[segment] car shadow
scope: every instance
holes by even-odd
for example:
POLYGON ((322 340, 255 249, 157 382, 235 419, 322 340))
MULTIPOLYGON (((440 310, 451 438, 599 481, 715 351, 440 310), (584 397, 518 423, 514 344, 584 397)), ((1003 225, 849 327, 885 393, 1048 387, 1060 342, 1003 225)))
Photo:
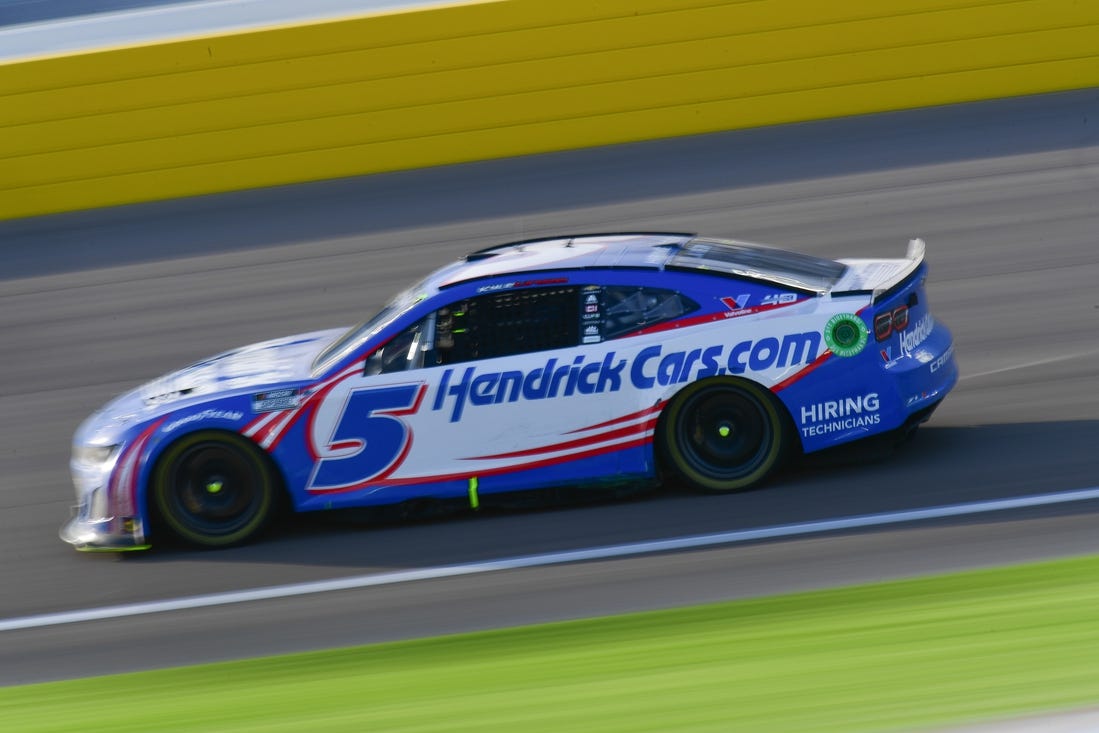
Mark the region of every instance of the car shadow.
MULTIPOLYGON (((696 494, 674 486, 635 497, 533 509, 464 510, 420 519, 364 518, 356 511, 296 517, 253 545, 217 551, 198 551, 165 546, 128 558, 142 564, 193 563, 329 566, 372 573, 429 567, 705 534, 1068 491, 1099 486, 1099 466, 1094 459, 1093 446, 1099 443, 1099 420, 962 426, 924 426, 914 438, 897 447, 882 441, 862 441, 803 458, 759 490, 727 495, 696 494)), ((1010 510, 1011 517, 1060 516, 1099 510, 1099 501, 1010 510)), ((968 524, 998 520, 1009 511, 932 520, 941 524, 968 524)))

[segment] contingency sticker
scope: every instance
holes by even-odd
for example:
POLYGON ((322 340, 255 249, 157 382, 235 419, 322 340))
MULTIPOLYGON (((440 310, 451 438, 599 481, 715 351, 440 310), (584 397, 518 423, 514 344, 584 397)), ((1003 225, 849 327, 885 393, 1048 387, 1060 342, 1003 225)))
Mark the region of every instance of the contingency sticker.
POLYGON ((252 410, 257 413, 297 408, 301 403, 301 391, 292 387, 254 394, 252 398, 252 410))
POLYGON ((824 332, 825 340, 829 348, 837 357, 852 357, 860 353, 866 345, 868 340, 867 328, 862 320, 856 314, 838 314, 830 319, 826 325, 824 332))
POLYGON ((601 289, 597 286, 586 286, 581 292, 581 322, 582 344, 598 343, 602 341, 602 323, 603 315, 601 307, 601 289))

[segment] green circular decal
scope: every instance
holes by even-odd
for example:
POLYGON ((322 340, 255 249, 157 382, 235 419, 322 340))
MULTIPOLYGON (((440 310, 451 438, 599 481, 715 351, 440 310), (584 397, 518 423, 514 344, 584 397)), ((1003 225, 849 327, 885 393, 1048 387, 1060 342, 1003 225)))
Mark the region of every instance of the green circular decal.
POLYGON ((825 341, 832 352, 839 357, 851 357, 860 353, 866 346, 868 339, 868 331, 866 325, 856 314, 839 314, 832 317, 828 322, 824 330, 825 341))

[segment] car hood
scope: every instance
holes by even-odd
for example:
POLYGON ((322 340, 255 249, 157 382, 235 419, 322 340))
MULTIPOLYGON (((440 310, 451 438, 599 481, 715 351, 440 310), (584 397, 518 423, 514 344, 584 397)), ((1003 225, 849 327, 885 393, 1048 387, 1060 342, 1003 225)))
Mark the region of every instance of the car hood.
POLYGON ((116 398, 93 415, 78 429, 76 439, 86 444, 110 443, 128 426, 204 401, 215 395, 222 396, 283 384, 311 380, 311 364, 322 349, 343 333, 346 329, 333 329, 296 335, 249 345, 202 360, 182 369, 162 376, 116 398))
POLYGON ((206 395, 253 388, 309 378, 312 361, 325 346, 342 333, 344 329, 336 329, 292 336, 263 342, 235 349, 201 361, 147 383, 136 390, 145 405, 164 404, 206 395))

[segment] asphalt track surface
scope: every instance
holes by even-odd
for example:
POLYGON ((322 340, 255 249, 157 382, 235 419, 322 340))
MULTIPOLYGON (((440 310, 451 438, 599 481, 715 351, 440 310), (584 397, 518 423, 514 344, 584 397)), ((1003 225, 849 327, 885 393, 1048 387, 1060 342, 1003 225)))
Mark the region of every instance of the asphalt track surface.
MULTIPOLYGON (((1099 353, 1099 93, 1090 91, 550 155, 0 224, 0 343, 0 619, 592 547, 1099 486, 1099 398, 1095 367, 1099 353), (362 524, 346 518, 308 518, 248 547, 211 553, 166 548, 130 557, 77 554, 56 537, 74 499, 65 464, 76 423, 111 396, 162 372, 235 345, 360 320, 411 279, 466 252, 509 239, 552 234, 643 229, 684 230, 770 242, 825 256, 900 256, 910 235, 927 239, 932 311, 954 331, 963 380, 915 439, 894 453, 866 444, 816 457, 759 491, 730 496, 700 496, 674 491, 626 502, 395 524, 362 524)), ((784 592, 1099 551, 1099 501, 640 556, 539 567, 0 633, 0 685, 439 634, 784 592)))
POLYGON ((105 14, 116 15, 151 10, 155 12, 142 14, 148 17, 158 10, 182 11, 188 15, 203 15, 217 23, 229 18, 238 20, 251 14, 272 21, 323 15, 339 11, 345 14, 365 13, 375 10, 426 4, 417 0, 322 0, 309 3, 309 11, 289 10, 294 3, 283 0, 0 0, 0 27, 55 21, 80 19, 105 14), (232 4, 238 7, 231 15, 225 12, 232 4))
POLYGON ((0 61, 151 42, 158 39, 178 38, 250 28, 265 27, 404 9, 426 3, 419 0, 312 0, 308 3, 291 0, 0 0, 0 61))
POLYGON ((185 0, 0 0, 0 26, 33 23, 100 13, 114 12, 177 4, 185 0))

